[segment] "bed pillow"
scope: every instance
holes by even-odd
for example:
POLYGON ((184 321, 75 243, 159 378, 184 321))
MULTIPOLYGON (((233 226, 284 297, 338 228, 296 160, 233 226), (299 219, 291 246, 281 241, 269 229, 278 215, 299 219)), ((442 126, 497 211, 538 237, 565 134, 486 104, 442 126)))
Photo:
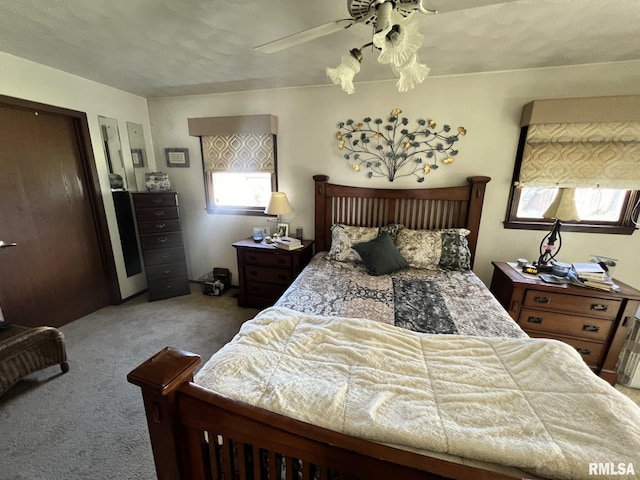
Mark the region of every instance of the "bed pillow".
POLYGON ((389 224, 379 228, 379 235, 380 235, 384 232, 388 233, 388 234, 393 242, 395 243, 397 236, 397 235, 400 230, 405 228, 403 224, 389 224))
POLYGON ((466 237, 471 231, 464 229, 418 230, 405 229, 398 231, 396 243, 399 252, 411 267, 436 270, 438 269, 460 271, 470 270, 471 255, 466 237))
POLYGON ((332 239, 330 251, 325 255, 325 259, 346 262, 361 262, 361 257, 352 247, 353 245, 371 240, 377 237, 379 232, 379 227, 360 227, 341 224, 335 224, 331 226, 332 239))
POLYGON ((381 232, 379 236, 374 239, 367 242, 357 244, 352 247, 360 256, 369 274, 375 276, 389 274, 409 267, 408 263, 400 254, 392 239, 387 232, 381 232))

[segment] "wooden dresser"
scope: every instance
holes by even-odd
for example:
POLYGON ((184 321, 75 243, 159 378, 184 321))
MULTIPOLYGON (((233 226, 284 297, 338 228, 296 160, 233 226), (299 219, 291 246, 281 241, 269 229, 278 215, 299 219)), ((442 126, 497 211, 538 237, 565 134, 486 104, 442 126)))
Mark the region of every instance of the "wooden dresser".
POLYGON ((272 245, 254 242, 251 237, 234 243, 237 253, 240 292, 238 298, 238 304, 243 307, 263 308, 272 305, 286 289, 300 272, 309 262, 313 255, 313 241, 303 240, 303 248, 290 251, 279 249, 272 245))
POLYGON ((148 285, 148 300, 153 301, 183 295, 190 293, 179 213, 177 196, 177 192, 163 192, 159 193, 132 193, 138 229, 148 285))
POLYGON ((621 290, 613 293, 577 286, 548 284, 539 279, 526 277, 505 262, 493 262, 494 272, 490 288, 491 292, 525 331, 532 337, 554 338, 573 346, 582 356, 585 361, 594 371, 611 384, 615 384, 617 377, 615 365, 636 312, 640 306, 640 291, 616 280, 621 290))

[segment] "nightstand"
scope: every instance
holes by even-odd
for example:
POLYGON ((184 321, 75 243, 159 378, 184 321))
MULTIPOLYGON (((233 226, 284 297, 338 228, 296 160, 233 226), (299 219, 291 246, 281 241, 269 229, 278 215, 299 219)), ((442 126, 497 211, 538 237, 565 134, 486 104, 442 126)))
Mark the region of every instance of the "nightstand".
POLYGON ((238 298, 238 304, 243 307, 262 308, 275 304, 275 302, 312 258, 314 241, 308 240, 303 240, 303 247, 298 249, 289 251, 278 248, 271 244, 258 243, 249 238, 234 243, 237 253, 240 292, 238 298))
POLYGON ((636 312, 640 306, 640 291, 617 280, 614 282, 621 287, 618 292, 608 292, 565 284, 559 285, 546 283, 534 276, 526 276, 506 262, 492 262, 494 269, 490 290, 511 316, 531 337, 551 338, 559 340, 573 346, 580 353, 587 364, 592 370, 611 384, 615 384, 617 377, 615 365, 636 312))

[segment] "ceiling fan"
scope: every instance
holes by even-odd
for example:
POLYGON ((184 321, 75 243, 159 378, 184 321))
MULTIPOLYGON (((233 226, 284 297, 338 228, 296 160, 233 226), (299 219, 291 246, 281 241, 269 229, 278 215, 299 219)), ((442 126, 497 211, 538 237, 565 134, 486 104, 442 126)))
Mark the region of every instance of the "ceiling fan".
MULTIPOLYGON (((347 0, 347 8, 351 18, 337 20, 324 24, 257 46, 253 50, 265 53, 273 53, 349 28, 354 25, 358 24, 373 25, 377 31, 384 29, 385 25, 379 25, 379 21, 383 16, 378 16, 379 8, 388 12, 392 10, 405 17, 416 11, 425 14, 436 14, 437 11, 424 7, 423 0, 347 0)), ((383 17, 388 19, 388 14, 383 17)))

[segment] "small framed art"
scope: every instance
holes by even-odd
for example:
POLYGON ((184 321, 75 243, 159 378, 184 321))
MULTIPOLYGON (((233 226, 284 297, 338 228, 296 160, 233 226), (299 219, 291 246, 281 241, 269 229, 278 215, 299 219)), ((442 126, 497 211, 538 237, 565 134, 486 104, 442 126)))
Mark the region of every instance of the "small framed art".
POLYGON ((287 223, 278 223, 276 228, 277 228, 278 237, 279 236, 288 236, 289 234, 289 224, 287 223))
POLYGON ((131 149, 131 152, 133 164, 134 167, 139 168, 144 167, 144 161, 142 151, 142 149, 131 149))
POLYGON ((189 167, 189 156, 187 148, 165 148, 165 151, 167 167, 189 167))

